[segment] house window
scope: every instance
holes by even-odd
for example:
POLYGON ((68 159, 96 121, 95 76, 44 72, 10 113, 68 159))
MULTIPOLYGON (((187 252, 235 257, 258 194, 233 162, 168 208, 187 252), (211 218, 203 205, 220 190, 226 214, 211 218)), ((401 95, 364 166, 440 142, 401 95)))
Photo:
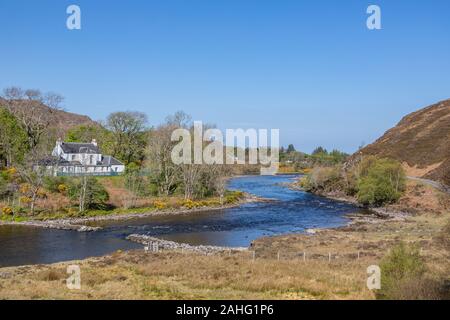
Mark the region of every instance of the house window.
POLYGON ((72 155, 71 158, 72 161, 75 161, 76 157, 76 155, 72 155))
POLYGON ((92 155, 90 155, 90 164, 93 165, 94 163, 94 156, 92 155))

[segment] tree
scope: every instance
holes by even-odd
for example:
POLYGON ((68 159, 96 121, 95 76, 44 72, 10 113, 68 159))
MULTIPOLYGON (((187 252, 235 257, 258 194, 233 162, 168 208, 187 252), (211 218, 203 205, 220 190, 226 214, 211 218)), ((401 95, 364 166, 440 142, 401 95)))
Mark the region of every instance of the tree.
POLYGON ((289 144, 286 152, 289 153, 295 152, 296 150, 293 144, 289 144))
MULTIPOLYGON (((166 122, 149 132, 149 141, 147 151, 147 158, 146 165, 152 174, 152 178, 158 189, 159 194, 168 195, 172 193, 183 178, 183 168, 174 164, 172 160, 172 150, 176 143, 171 138, 173 131, 180 128, 190 128, 191 124, 190 121, 191 117, 182 111, 178 111, 173 115, 166 117, 166 122)), ((187 181, 193 172, 188 173, 188 168, 184 168, 187 181)))
POLYGON ((125 207, 130 208, 135 207, 139 196, 145 194, 144 186, 145 186, 144 172, 141 167, 140 167, 134 163, 130 163, 127 167, 124 175, 126 188, 130 191, 130 195, 125 199, 125 207))
POLYGON ((223 204, 223 199, 225 195, 227 184, 228 179, 231 175, 231 171, 229 166, 225 165, 212 165, 214 166, 209 166, 208 170, 204 170, 204 174, 207 178, 204 178, 204 184, 206 192, 202 196, 210 195, 215 194, 220 197, 221 204, 223 204))
POLYGON ((127 163, 142 161, 147 140, 147 134, 146 129, 147 121, 147 117, 144 113, 138 112, 127 111, 125 112, 116 112, 109 115, 106 122, 107 128, 111 131, 113 138, 113 142, 112 155, 127 163))
POLYGON ((347 153, 339 151, 340 150, 334 149, 333 151, 329 153, 330 161, 335 164, 337 164, 343 162, 347 159, 349 155, 347 153))
POLYGON ((328 154, 327 150, 324 148, 320 146, 316 148, 312 153, 312 155, 315 155, 328 154))
POLYGON ((109 199, 109 195, 105 188, 98 182, 97 178, 85 176, 80 178, 72 180, 73 182, 69 188, 69 196, 73 199, 78 200, 79 206, 79 212, 81 213, 89 209, 105 209, 107 206, 107 202, 109 199))
POLYGON ((34 216, 35 210, 35 205, 38 198, 41 190, 44 183, 44 180, 48 173, 47 169, 44 165, 39 165, 39 162, 42 158, 46 151, 41 148, 35 148, 27 154, 27 160, 18 166, 18 173, 22 180, 26 183, 26 187, 23 193, 26 194, 29 199, 30 209, 30 214, 34 216))
POLYGON ((149 143, 147 150, 147 158, 146 165, 150 171, 152 176, 152 179, 157 186, 159 194, 168 195, 174 191, 180 179, 180 169, 172 162, 171 155, 173 146, 174 147, 175 143, 171 141, 171 137, 172 133, 176 128, 173 126, 166 124, 160 126, 156 129, 152 130, 150 134, 149 143))
POLYGON ((27 136, 29 150, 34 149, 39 143, 44 134, 47 132, 54 118, 55 111, 59 110, 59 106, 63 100, 63 97, 54 93, 49 93, 43 94, 38 90, 33 89, 23 90, 17 87, 5 88, 3 97, 5 101, 5 106, 11 114, 15 116, 25 132, 27 136))
POLYGON ((182 174, 183 185, 184 189, 184 195, 185 199, 193 199, 197 190, 196 188, 196 184, 198 183, 199 178, 202 171, 202 165, 198 164, 182 164, 180 166, 182 174))
POLYGON ((389 159, 376 159, 367 169, 366 173, 360 177, 358 184, 358 192, 357 196, 360 203, 367 205, 371 205, 380 206, 386 203, 391 203, 397 201, 401 196, 405 189, 406 179, 404 171, 400 163, 397 161, 389 159))
POLYGON ((0 107, 0 160, 3 165, 8 168, 15 164, 22 162, 24 158, 24 156, 28 150, 27 137, 25 132, 18 123, 16 118, 6 109, 0 107))
POLYGON ((165 120, 165 124, 172 127, 179 128, 188 128, 192 126, 192 117, 184 112, 179 110, 172 115, 167 116, 165 120))
POLYGON ((85 142, 89 142, 96 138, 99 148, 106 154, 113 154, 114 141, 112 133, 103 127, 99 125, 80 125, 70 129, 67 133, 65 141, 70 142, 77 142, 81 143, 85 142))

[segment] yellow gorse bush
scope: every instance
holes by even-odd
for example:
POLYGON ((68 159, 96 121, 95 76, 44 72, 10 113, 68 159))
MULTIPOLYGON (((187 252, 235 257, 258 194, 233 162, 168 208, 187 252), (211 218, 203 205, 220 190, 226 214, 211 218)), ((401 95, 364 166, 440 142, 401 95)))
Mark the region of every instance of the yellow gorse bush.
POLYGON ((7 207, 3 207, 2 209, 2 213, 5 215, 12 215, 13 213, 13 209, 9 207, 5 206, 7 207))
POLYGON ((61 194, 65 194, 67 192, 68 188, 65 184, 61 184, 57 186, 58 190, 61 194))
POLYGON ((30 188, 29 184, 25 184, 27 183, 20 185, 19 191, 21 192, 19 193, 25 194, 29 192, 30 188))
POLYGON ((30 203, 32 201, 31 198, 24 196, 20 197, 19 199, 21 203, 26 204, 30 203))
POLYGON ((195 207, 196 205, 197 204, 193 201, 189 199, 185 199, 187 200, 184 200, 182 206, 186 208, 191 209, 195 207))
POLYGON ((168 205, 164 202, 159 200, 155 200, 153 203, 153 206, 158 209, 161 210, 166 208, 167 206, 168 205))

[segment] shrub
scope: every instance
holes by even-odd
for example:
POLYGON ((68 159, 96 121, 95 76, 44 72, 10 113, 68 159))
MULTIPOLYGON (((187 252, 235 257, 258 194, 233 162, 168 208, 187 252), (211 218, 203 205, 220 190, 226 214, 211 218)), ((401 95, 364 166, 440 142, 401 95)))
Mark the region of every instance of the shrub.
POLYGON ((68 189, 67 185, 63 184, 59 184, 57 188, 59 192, 59 193, 64 194, 66 193, 68 189))
POLYGON ((25 204, 27 204, 31 202, 32 201, 31 198, 30 198, 26 196, 21 196, 19 199, 20 203, 25 204))
POLYGON ((191 209, 196 207, 196 203, 193 201, 189 199, 185 199, 187 200, 184 200, 182 206, 186 208, 191 209))
POLYGON ((340 166, 335 166, 333 167, 316 167, 306 176, 300 181, 301 185, 306 191, 319 192, 327 192, 341 190, 343 189, 343 181, 340 172, 340 166))
POLYGON ((61 193, 66 192, 68 188, 67 186, 69 182, 67 178, 65 177, 46 177, 44 180, 44 186, 49 192, 56 193, 61 193), (62 192, 60 186, 65 186, 65 190, 62 192))
POLYGON ((225 194, 225 202, 228 204, 233 204, 238 202, 239 201, 244 197, 244 193, 240 191, 227 191, 225 194))
POLYGON ((371 205, 380 206, 387 203, 392 203, 398 200, 401 196, 406 187, 405 178, 405 174, 399 162, 388 159, 377 159, 369 165, 361 175, 358 182, 358 190, 357 197, 359 202, 366 205, 371 205))
POLYGON ((2 210, 3 215, 13 215, 14 211, 13 213, 13 209, 7 206, 5 207, 3 207, 2 210))
POLYGON ((20 193, 25 194, 27 194, 30 190, 30 185, 25 183, 23 184, 21 184, 19 189, 20 193))
POLYGON ((443 228, 436 237, 437 242, 442 245, 443 245, 443 247, 447 249, 450 254, 450 219, 444 226, 443 228))
POLYGON ((153 206, 159 210, 162 210, 166 208, 167 206, 168 205, 164 202, 159 200, 155 200, 153 203, 153 206))
POLYGON ((384 257, 380 264, 381 272, 381 290, 377 293, 377 297, 383 299, 396 299, 400 294, 404 293, 404 288, 411 287, 414 283, 423 285, 424 281, 423 276, 426 270, 424 262, 417 247, 412 245, 407 245, 402 242, 391 249, 388 255, 384 257))

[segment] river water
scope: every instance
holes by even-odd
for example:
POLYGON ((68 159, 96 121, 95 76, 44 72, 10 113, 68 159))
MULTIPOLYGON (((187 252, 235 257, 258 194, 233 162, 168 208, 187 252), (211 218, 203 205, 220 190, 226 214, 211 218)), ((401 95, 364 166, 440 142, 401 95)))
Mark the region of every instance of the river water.
POLYGON ((344 214, 362 211, 353 205, 324 198, 303 192, 288 189, 284 184, 291 182, 297 176, 281 175, 279 176, 252 176, 235 178, 230 181, 229 188, 248 192, 263 197, 272 199, 275 201, 244 204, 239 207, 196 214, 152 217, 116 222, 104 222, 97 224, 104 228, 100 231, 88 233, 17 226, 0 226, 0 266, 11 266, 31 264, 40 264, 79 259, 107 254, 117 250, 140 249, 141 245, 125 240, 126 236, 134 233, 150 235, 170 240, 196 245, 200 244, 226 246, 248 246, 255 238, 290 233, 300 233, 310 228, 327 228, 345 225, 348 221, 344 214))

